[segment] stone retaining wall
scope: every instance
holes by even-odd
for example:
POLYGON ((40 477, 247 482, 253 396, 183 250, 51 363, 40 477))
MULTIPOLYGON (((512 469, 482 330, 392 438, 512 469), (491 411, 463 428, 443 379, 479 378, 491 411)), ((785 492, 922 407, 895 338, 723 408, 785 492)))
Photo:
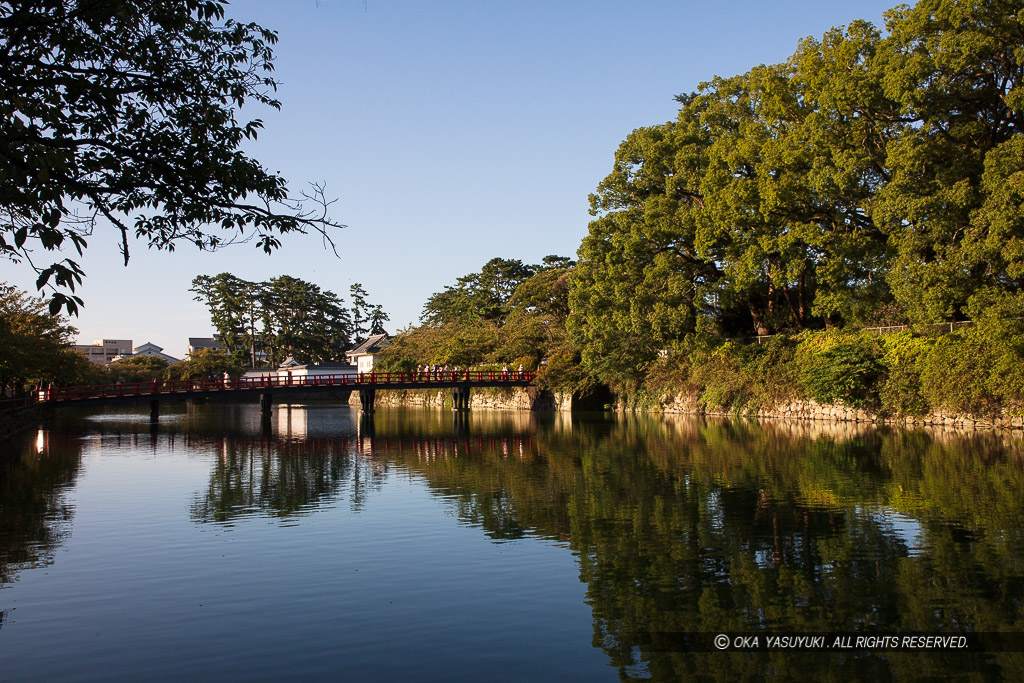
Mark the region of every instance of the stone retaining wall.
MULTIPOLYGON (((868 423, 907 426, 939 426, 969 429, 1024 429, 1024 416, 1015 416, 1006 411, 999 417, 987 418, 939 412, 931 415, 884 418, 868 410, 852 408, 839 404, 822 404, 812 401, 792 401, 767 409, 761 409, 742 414, 751 417, 766 419, 811 420, 816 421, 868 423)), ((709 409, 697 402, 695 394, 681 394, 671 397, 663 403, 661 412, 672 414, 697 414, 721 416, 736 416, 736 412, 709 409)))
MULTIPOLYGON (((470 409, 481 408, 504 410, 569 410, 571 406, 571 397, 532 387, 513 387, 509 388, 473 388, 470 394, 470 409)), ((376 391, 375 404, 381 406, 414 406, 440 408, 452 408, 451 389, 438 389, 422 390, 380 390, 376 391)), ((354 390, 349 403, 359 405, 358 392, 354 390)))
MULTIPOLYGON (((987 418, 941 413, 924 416, 892 418, 883 418, 870 411, 832 404, 822 404, 812 401, 792 401, 775 407, 742 414, 747 417, 768 420, 785 420, 845 423, 880 424, 907 426, 921 425, 963 429, 1001 429, 1024 430, 1024 416, 1014 416, 1007 413, 995 418, 987 418)), ((523 388, 505 388, 473 389, 470 398, 470 409, 571 411, 573 404, 572 396, 529 387, 523 388)), ((452 408, 451 393, 448 389, 432 390, 384 390, 376 392, 376 404, 383 406, 416 406, 438 408, 452 408)), ((730 417, 738 416, 736 412, 710 409, 697 402, 696 393, 673 395, 652 412, 730 417)), ((358 392, 353 391, 349 403, 359 404, 358 392)), ((615 408, 621 412, 627 409, 619 403, 615 408)))

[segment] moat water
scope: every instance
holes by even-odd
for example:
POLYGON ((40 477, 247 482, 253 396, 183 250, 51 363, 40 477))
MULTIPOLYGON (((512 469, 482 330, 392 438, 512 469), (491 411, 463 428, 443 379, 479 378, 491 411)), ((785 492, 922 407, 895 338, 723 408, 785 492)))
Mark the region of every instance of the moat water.
POLYGON ((1024 669, 1024 445, 997 433, 957 434, 823 424, 477 411, 460 417, 441 410, 380 409, 371 421, 344 404, 277 405, 267 431, 254 405, 165 405, 158 424, 151 425, 147 407, 68 412, 4 445, 0 467, 0 681, 55 680, 586 680, 754 680, 776 675, 796 680, 1022 680, 1024 669), (765 637, 839 633, 880 637, 920 634, 970 635, 970 647, 765 648, 765 637), (723 634, 732 640, 724 651, 713 644, 723 634))

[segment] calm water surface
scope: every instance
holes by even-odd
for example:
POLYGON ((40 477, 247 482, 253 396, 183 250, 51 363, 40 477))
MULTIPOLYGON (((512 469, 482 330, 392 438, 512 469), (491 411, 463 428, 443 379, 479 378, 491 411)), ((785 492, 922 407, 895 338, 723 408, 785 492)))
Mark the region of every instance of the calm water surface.
POLYGON ((1024 449, 1010 438, 800 424, 482 412, 456 419, 450 412, 383 409, 369 422, 347 406, 323 404, 277 406, 269 434, 261 428, 255 405, 165 406, 158 425, 149 425, 147 409, 70 413, 2 447, 9 453, 0 466, 0 680, 279 680, 283 678, 369 680, 737 680, 769 677, 815 680, 1024 679, 1024 646, 997 652, 714 652, 701 637, 719 633, 788 635, 843 630, 878 635, 912 632, 1024 634, 1024 449))

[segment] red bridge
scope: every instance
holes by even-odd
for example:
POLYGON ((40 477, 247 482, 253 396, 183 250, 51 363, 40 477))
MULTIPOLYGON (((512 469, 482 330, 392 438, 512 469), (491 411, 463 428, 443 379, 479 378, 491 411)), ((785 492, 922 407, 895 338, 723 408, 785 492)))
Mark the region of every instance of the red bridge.
POLYGON ((373 412, 375 391, 379 389, 452 389, 453 410, 468 410, 470 390, 474 387, 504 387, 527 386, 535 379, 537 373, 530 371, 436 371, 415 373, 410 372, 333 374, 304 376, 276 375, 215 379, 170 380, 86 386, 54 387, 39 391, 38 399, 41 404, 62 405, 150 400, 152 417, 158 415, 158 401, 165 399, 180 399, 259 395, 262 412, 269 414, 272 392, 293 396, 315 392, 359 390, 362 408, 366 412, 373 412))

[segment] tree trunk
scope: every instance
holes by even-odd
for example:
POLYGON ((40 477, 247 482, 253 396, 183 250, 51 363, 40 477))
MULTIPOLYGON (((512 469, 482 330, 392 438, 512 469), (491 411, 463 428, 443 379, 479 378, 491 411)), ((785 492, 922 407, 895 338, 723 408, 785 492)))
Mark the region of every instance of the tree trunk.
POLYGON ((758 336, 763 336, 771 334, 770 328, 753 303, 748 299, 748 306, 753 322, 755 331, 758 336))

